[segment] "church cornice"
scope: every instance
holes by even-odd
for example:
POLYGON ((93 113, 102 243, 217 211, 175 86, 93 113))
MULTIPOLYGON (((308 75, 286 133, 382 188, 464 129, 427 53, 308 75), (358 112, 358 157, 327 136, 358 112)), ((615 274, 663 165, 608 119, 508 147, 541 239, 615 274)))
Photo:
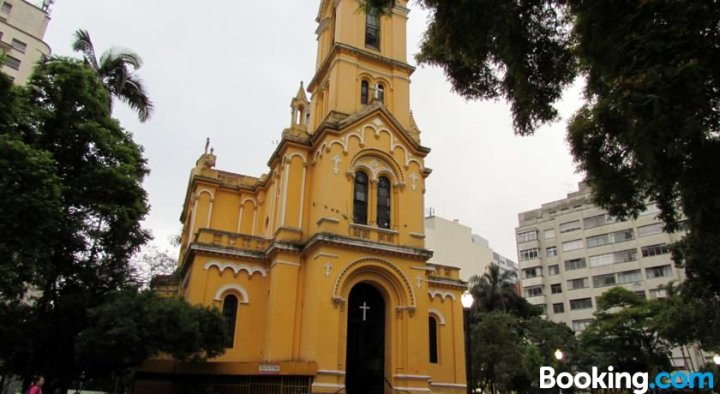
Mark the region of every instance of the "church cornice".
POLYGON ((336 42, 320 66, 317 70, 315 75, 308 85, 308 91, 313 92, 323 77, 327 75, 328 70, 331 66, 333 62, 337 61, 338 54, 345 53, 355 55, 364 60, 372 60, 378 62, 390 64, 395 68, 406 70, 410 76, 415 71, 415 67, 407 63, 393 59, 365 50, 341 43, 336 42))
POLYGON ((383 255, 391 255, 421 261, 426 261, 433 256, 433 252, 425 249, 420 249, 403 246, 380 243, 359 239, 347 237, 330 233, 318 233, 308 240, 303 249, 303 254, 311 254, 315 248, 323 245, 327 245, 371 252, 383 255))

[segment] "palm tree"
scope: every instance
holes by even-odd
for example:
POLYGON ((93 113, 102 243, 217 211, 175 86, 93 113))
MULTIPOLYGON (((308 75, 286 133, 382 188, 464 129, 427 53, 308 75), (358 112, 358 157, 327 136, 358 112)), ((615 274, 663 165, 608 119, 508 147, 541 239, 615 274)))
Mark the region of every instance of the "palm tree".
POLYGON ((481 276, 474 275, 469 279, 470 289, 476 300, 476 312, 485 313, 496 311, 501 311, 515 314, 521 317, 526 317, 537 314, 537 311, 519 295, 516 289, 516 275, 511 271, 501 270, 497 265, 492 264, 487 267, 487 272, 481 276))
POLYGON ((148 96, 142 81, 134 72, 143 65, 140 56, 131 51, 112 48, 102 53, 98 61, 88 31, 80 29, 75 32, 73 46, 74 51, 82 53, 86 64, 95 70, 111 97, 109 105, 112 110, 112 96, 126 103, 137 112, 140 121, 145 122, 150 116, 154 108, 152 102, 148 96))

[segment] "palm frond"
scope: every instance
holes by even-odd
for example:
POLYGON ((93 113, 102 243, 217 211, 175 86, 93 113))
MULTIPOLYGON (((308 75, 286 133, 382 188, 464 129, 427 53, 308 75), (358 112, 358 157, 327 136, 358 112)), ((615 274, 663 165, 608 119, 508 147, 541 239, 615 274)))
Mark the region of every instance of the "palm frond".
POLYGON ((134 110, 138 113, 138 117, 141 122, 144 122, 149 119, 154 109, 154 105, 148 96, 143 83, 141 79, 132 73, 126 74, 126 77, 122 89, 115 94, 120 100, 126 103, 134 110))
POLYGON ((99 68, 98 62, 96 57, 94 48, 89 34, 85 29, 79 29, 75 32, 74 37, 75 39, 72 45, 73 51, 80 52, 83 54, 84 59, 87 64, 91 65, 94 69, 98 70, 99 68))
POLYGON ((112 48, 103 53, 100 58, 99 63, 101 71, 105 69, 111 69, 115 67, 119 64, 123 64, 131 66, 135 70, 141 68, 143 63, 141 57, 136 53, 128 49, 112 48))

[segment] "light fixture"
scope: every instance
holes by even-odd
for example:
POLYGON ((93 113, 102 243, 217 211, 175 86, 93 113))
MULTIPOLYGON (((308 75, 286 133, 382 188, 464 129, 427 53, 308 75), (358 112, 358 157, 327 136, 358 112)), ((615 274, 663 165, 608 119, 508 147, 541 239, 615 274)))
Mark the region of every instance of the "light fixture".
POLYGON ((468 291, 466 291, 462 294, 461 299, 461 303, 463 307, 463 308, 467 309, 471 308, 474 302, 474 298, 472 294, 468 291))
POLYGON ((563 352, 559 349, 557 349, 554 353, 555 358, 559 361, 563 359, 564 357, 564 356, 563 352))
POLYGON ((715 354, 713 358, 714 363, 719 366, 720 366, 720 354, 715 354))

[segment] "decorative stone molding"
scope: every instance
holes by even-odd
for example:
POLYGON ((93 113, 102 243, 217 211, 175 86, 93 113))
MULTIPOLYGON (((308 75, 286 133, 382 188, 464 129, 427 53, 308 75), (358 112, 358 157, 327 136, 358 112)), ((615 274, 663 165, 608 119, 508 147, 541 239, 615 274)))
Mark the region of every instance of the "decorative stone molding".
POLYGON ((445 298, 449 298, 454 301, 456 300, 456 296, 450 292, 446 291, 436 290, 429 290, 428 293, 431 299, 437 296, 439 296, 443 301, 445 298))
POLYGON ((238 301, 242 304, 249 304, 249 296, 247 290, 243 287, 238 284, 227 284, 217 289, 214 299, 216 301, 222 301, 225 294, 229 292, 235 292, 240 295, 242 299, 238 301))
POLYGON ((255 273, 259 273, 263 277, 267 277, 267 272, 265 268, 258 266, 252 266, 247 264, 243 264, 230 262, 222 262, 215 260, 211 260, 204 265, 204 270, 209 271, 211 267, 216 267, 221 275, 223 271, 227 269, 231 269, 236 277, 240 271, 246 271, 251 278, 255 273))

